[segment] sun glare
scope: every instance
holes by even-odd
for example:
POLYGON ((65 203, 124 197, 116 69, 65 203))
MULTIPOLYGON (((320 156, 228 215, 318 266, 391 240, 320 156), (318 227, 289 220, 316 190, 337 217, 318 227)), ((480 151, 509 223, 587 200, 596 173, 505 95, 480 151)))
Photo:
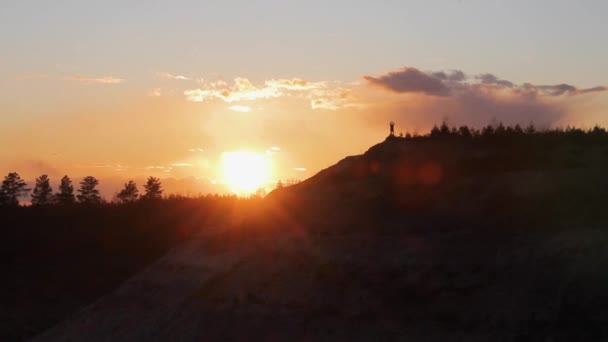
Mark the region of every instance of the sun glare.
POLYGON ((270 160, 266 155, 244 151, 237 151, 233 152, 225 152, 222 156, 222 165, 223 179, 224 183, 228 185, 233 192, 240 195, 244 195, 251 194, 268 183, 270 176, 270 160))

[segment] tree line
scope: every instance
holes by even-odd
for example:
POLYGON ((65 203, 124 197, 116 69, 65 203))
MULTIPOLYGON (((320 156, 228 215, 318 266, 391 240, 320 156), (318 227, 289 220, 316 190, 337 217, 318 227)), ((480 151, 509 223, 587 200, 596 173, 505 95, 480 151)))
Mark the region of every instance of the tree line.
POLYGON ((598 125, 586 130, 571 126, 541 129, 537 128, 533 124, 523 127, 518 124, 513 126, 505 125, 501 122, 490 124, 481 128, 470 127, 466 125, 455 127, 450 127, 445 121, 440 125, 434 125, 430 131, 426 134, 422 134, 406 132, 405 134, 401 133, 397 137, 408 139, 457 137, 470 139, 499 138, 538 137, 552 137, 593 140, 608 140, 608 131, 604 128, 598 125))
MULTIPOLYGON (((71 205, 76 203, 89 204, 100 204, 104 202, 97 187, 99 182, 94 176, 87 176, 80 183, 75 195, 74 187, 71 179, 67 175, 62 178, 59 185, 58 192, 54 193, 48 175, 42 175, 35 180, 35 185, 33 189, 28 188, 27 184, 20 176, 17 172, 10 172, 4 179, 0 187, 0 206, 19 206, 19 197, 25 197, 31 192, 31 204, 35 206, 58 205, 71 205)), ((145 193, 140 196, 138 187, 135 182, 131 180, 125 184, 123 189, 115 196, 120 202, 125 203, 133 202, 139 200, 152 200, 162 198, 163 191, 161 182, 159 178, 149 177, 144 187, 145 193)))

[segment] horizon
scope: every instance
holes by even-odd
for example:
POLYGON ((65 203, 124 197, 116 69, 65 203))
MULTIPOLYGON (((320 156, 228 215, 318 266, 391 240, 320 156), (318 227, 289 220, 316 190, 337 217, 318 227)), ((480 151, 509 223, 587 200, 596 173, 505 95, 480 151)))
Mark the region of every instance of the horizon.
MULTIPOLYGON (((416 141, 438 139, 448 139, 454 143, 454 138, 469 142, 478 141, 486 144, 495 139, 501 142, 503 138, 512 142, 527 137, 536 137, 541 140, 547 137, 554 140, 558 136, 560 140, 580 143, 586 140, 598 142, 608 137, 608 131, 605 127, 597 125, 587 129, 569 125, 565 127, 536 127, 533 123, 523 126, 518 124, 510 125, 505 125, 501 122, 494 122, 485 126, 471 126, 465 125, 451 126, 444 120, 440 125, 435 123, 428 132, 395 131, 395 122, 389 122, 389 134, 382 141, 370 146, 365 152, 345 157, 361 156, 373 149, 390 141, 416 141)), ((162 178, 141 174, 129 178, 128 182, 134 182, 138 190, 143 190, 143 186, 150 177, 160 181, 163 199, 175 196, 186 198, 199 198, 209 196, 263 197, 277 188, 296 184, 308 179, 279 179, 274 183, 265 182, 260 185, 255 178, 256 170, 247 169, 248 173, 254 173, 254 183, 248 183, 252 178, 244 176, 239 170, 241 159, 235 158, 236 166, 231 168, 226 181, 215 180, 204 177, 187 176, 179 178, 169 176, 162 178)), ((99 180, 93 175, 99 182, 97 188, 103 202, 120 203, 124 201, 118 197, 119 192, 127 186, 127 182, 120 175, 99 180)), ((73 177, 69 175, 63 175, 69 178, 76 191, 82 184, 82 180, 92 175, 73 177)), ((61 176, 55 176, 48 179, 52 190, 58 190, 61 176)), ((29 198, 34 194, 28 190, 28 195, 21 196, 20 205, 31 205, 29 198)), ((37 185, 37 179, 30 180, 21 178, 27 183, 25 187, 37 185)), ((341 163, 337 159, 334 163, 321 171, 329 169, 341 163)), ((266 156, 251 154, 247 156, 257 158, 266 156)), ((249 167, 257 167, 256 163, 247 163, 249 167)), ((267 173, 266 169, 260 174, 263 178, 267 173)), ((245 152, 237 152, 228 154, 238 155, 245 152)), ((270 167, 269 163, 263 167, 270 167)))
POLYGON ((270 1, 254 5, 247 2, 201 4, 193 1, 128 4, 112 1, 99 5, 65 2, 38 4, 23 2, 0 5, 0 35, 7 49, 0 70, 0 102, 3 112, 0 124, 8 129, 0 137, 0 174, 16 171, 30 183, 41 174, 48 174, 55 188, 59 177, 68 174, 75 180, 90 175, 97 177, 105 198, 118 191, 127 180, 149 176, 176 180, 170 192, 199 194, 209 188, 245 195, 260 187, 271 189, 278 180, 308 178, 347 155, 360 154, 387 135, 390 120, 397 124, 396 131, 424 132, 445 119, 452 125, 482 126, 495 122, 543 127, 608 125, 606 113, 608 69, 601 67, 608 56, 608 47, 599 44, 608 28, 602 16, 608 8, 606 3, 535 2, 496 2, 452 1, 427 3, 420 1, 396 2, 374 5, 365 2, 288 4, 270 1), (225 155, 239 155, 239 159, 226 171, 225 155), (260 170, 254 179, 242 180, 248 168, 260 170))

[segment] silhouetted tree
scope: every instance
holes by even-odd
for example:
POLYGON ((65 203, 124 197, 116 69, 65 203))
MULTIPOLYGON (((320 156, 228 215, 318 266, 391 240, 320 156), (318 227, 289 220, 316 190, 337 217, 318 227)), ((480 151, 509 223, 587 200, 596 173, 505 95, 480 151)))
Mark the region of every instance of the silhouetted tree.
POLYGON ((484 137, 489 137, 494 135, 495 131, 494 127, 491 125, 487 125, 489 126, 486 126, 482 129, 481 134, 484 137))
POLYGON ((55 196, 55 200, 58 204, 63 205, 69 205, 75 203, 74 189, 71 180, 66 174, 61 180, 59 187, 59 192, 55 196))
POLYGON ((606 130, 603 128, 597 125, 595 125, 589 132, 592 136, 599 137, 600 137, 606 134, 606 130))
POLYGON ((279 189, 283 188, 284 186, 281 180, 279 180, 276 185, 276 188, 279 189))
POLYGON ((99 194, 99 190, 95 187, 100 183, 96 178, 91 176, 86 176, 80 183, 80 189, 78 189, 79 194, 77 196, 78 202, 86 204, 98 204, 102 202, 102 199, 99 194))
POLYGON ((163 191, 161 182, 159 178, 151 177, 149 177, 146 184, 144 185, 145 193, 141 198, 146 199, 160 199, 162 196, 163 191))
POLYGON ((118 193, 117 197, 121 202, 126 203, 135 201, 138 197, 139 196, 137 187, 135 182, 131 180, 129 182, 125 184, 124 188, 118 193))
POLYGON ((444 120, 439 128, 439 132, 440 136, 441 136, 445 137, 450 135, 450 129, 446 121, 445 122, 444 120))
POLYGON ((48 175, 42 175, 36 179, 36 183, 32 193, 31 199, 32 205, 39 206, 47 205, 51 203, 52 199, 52 190, 49 179, 48 175))
POLYGON ((464 125, 466 126, 461 126, 458 131, 459 135, 466 138, 470 138, 472 136, 471 132, 468 127, 468 126, 464 125))
POLYGON ((21 196, 25 196, 31 190, 27 186, 26 182, 15 172, 7 174, 4 179, 0 188, 0 205, 14 206, 18 206, 19 202, 18 198, 21 196))
POLYGON ((502 122, 499 122, 494 131, 494 134, 498 136, 504 136, 506 133, 506 129, 502 122))
POLYGON ((436 137, 440 136, 440 131, 438 126, 436 125, 434 125, 430 131, 429 137, 436 137))
POLYGON ((527 134, 532 134, 536 133, 536 129, 534 125, 531 123, 526 127, 525 132, 527 134))

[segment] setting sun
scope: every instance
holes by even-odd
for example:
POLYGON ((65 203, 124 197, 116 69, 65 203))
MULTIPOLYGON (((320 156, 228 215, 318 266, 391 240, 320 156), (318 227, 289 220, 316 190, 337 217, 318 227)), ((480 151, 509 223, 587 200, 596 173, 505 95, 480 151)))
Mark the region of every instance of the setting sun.
POLYGON ((266 155, 244 151, 237 151, 233 152, 227 152, 222 155, 222 165, 223 179, 224 183, 228 185, 233 192, 242 195, 254 193, 254 192, 268 183, 270 176, 270 160, 266 155))

